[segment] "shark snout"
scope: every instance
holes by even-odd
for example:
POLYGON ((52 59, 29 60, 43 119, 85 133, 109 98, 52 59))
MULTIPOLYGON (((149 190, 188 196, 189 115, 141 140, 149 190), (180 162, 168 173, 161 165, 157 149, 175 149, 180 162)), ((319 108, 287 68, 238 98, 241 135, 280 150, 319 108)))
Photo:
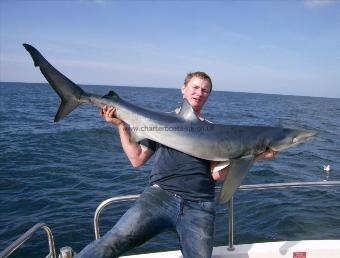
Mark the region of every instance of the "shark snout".
POLYGON ((312 130, 300 130, 297 136, 294 137, 292 141, 293 141, 293 144, 296 144, 301 143, 316 135, 317 133, 316 131, 312 130))
POLYGON ((286 129, 285 131, 284 129, 285 136, 281 139, 278 141, 273 141, 270 147, 272 150, 276 151, 280 151, 286 149, 290 147, 304 142, 316 135, 317 132, 313 130, 308 130, 290 129, 286 129))

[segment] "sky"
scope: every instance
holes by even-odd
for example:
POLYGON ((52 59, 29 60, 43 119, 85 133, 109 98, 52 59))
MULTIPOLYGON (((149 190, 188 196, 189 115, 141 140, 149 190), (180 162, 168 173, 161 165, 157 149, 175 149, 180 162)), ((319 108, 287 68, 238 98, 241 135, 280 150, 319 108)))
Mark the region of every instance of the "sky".
POLYGON ((92 0, 59 1, 25 0, 0 0, 0 82, 47 82, 33 64, 31 58, 21 45, 26 42, 36 47, 51 64, 73 81, 80 84, 181 88, 186 73, 196 71, 205 71, 211 76, 215 90, 340 98, 340 0, 335 0, 230 1, 152 1, 134 0, 118 1, 92 0))

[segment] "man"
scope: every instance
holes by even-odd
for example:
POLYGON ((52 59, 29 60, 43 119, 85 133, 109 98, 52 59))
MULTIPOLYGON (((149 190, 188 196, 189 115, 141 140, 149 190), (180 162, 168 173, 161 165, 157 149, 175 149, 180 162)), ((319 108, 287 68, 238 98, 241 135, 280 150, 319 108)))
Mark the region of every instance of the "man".
MULTIPOLYGON (((124 252, 143 243, 154 236, 167 229, 175 229, 178 235, 181 250, 184 258, 208 258, 212 255, 215 212, 214 204, 215 180, 223 179, 228 171, 228 166, 220 171, 215 171, 216 162, 212 162, 196 158, 160 144, 146 139, 138 143, 133 142, 130 138, 130 131, 127 125, 122 120, 115 118, 115 108, 104 106, 101 112, 106 121, 113 124, 117 127, 124 152, 134 167, 142 166, 151 156, 155 154, 155 163, 150 176, 150 183, 135 203, 122 217, 112 229, 101 238, 92 243, 79 253, 78 257, 117 257, 124 252)), ((212 83, 210 77, 203 72, 188 73, 181 90, 183 97, 187 99, 197 117, 203 120, 201 116, 201 110, 208 98, 212 89, 212 83)), ((257 157, 261 159, 273 157, 273 153, 269 152, 257 157)))

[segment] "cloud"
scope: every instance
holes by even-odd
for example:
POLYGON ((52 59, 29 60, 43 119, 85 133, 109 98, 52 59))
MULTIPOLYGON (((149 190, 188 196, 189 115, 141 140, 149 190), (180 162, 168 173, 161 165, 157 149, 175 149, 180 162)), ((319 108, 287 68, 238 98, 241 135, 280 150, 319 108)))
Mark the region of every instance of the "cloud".
POLYGON ((319 8, 331 5, 336 3, 337 2, 339 1, 335 0, 304 0, 304 3, 306 7, 313 8, 319 8))
POLYGON ((92 4, 99 6, 106 6, 109 2, 110 4, 110 0, 90 0, 92 1, 86 0, 78 0, 79 3, 90 5, 94 5, 92 4))
POLYGON ((99 4, 105 4, 109 2, 108 0, 94 0, 94 3, 99 4))

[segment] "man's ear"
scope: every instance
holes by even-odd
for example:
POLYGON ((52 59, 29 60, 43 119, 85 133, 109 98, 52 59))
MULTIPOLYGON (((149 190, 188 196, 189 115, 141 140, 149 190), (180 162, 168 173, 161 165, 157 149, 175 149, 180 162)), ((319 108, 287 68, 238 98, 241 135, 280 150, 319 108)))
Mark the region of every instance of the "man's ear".
POLYGON ((186 86, 184 83, 181 88, 182 95, 183 93, 184 95, 184 90, 186 86))

